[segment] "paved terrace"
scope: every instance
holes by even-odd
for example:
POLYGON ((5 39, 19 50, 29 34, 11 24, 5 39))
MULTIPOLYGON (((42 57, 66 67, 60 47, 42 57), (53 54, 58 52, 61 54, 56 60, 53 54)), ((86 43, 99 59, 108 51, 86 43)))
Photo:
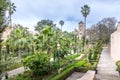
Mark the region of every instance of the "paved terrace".
MULTIPOLYGON (((119 74, 116 70, 116 66, 115 63, 110 56, 110 52, 109 54, 108 48, 104 47, 102 52, 101 55, 97 68, 98 72, 97 70, 96 80, 120 80, 119 74)), ((117 56, 117 55, 116 54, 116 56, 117 56)))

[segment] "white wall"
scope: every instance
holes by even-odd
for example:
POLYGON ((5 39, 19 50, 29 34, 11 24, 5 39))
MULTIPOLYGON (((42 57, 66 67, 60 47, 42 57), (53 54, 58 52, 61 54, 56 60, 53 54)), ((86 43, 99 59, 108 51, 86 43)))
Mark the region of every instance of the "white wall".
POLYGON ((120 31, 119 30, 115 31, 112 35, 111 33, 111 56, 114 61, 116 61, 120 60, 120 31))

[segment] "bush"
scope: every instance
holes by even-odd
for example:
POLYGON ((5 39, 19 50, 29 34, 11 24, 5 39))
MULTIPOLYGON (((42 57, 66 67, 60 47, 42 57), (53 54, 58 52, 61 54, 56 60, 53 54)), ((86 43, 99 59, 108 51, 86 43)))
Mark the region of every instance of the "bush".
POLYGON ((103 40, 99 40, 93 48, 93 60, 98 60, 99 58, 99 54, 101 54, 102 48, 103 40))
POLYGON ((117 70, 119 73, 120 71, 120 60, 116 62, 117 70))
POLYGON ((27 67, 32 71, 34 72, 32 73, 35 73, 37 75, 42 75, 48 73, 49 68, 48 70, 49 67, 48 66, 49 61, 50 61, 46 53, 42 52, 37 52, 39 53, 35 53, 34 55, 31 55, 22 60, 24 66, 27 67))
POLYGON ((87 62, 89 63, 86 63, 82 66, 87 67, 89 67, 87 68, 91 67, 91 63, 87 62))
POLYGON ((83 62, 85 63, 79 67, 76 68, 76 70, 82 72, 86 72, 91 69, 91 63, 87 62, 88 63, 83 62))
POLYGON ((90 48, 88 58, 90 62, 92 59, 92 50, 90 48))

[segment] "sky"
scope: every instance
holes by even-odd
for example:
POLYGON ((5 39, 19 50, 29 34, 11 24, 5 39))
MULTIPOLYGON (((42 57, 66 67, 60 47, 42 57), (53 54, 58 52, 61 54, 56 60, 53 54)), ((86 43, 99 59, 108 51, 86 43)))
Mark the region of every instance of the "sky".
POLYGON ((57 23, 57 27, 60 27, 59 22, 61 20, 65 21, 64 22, 63 29, 65 31, 71 32, 74 31, 75 27, 76 29, 78 28, 78 24, 80 21, 84 21, 84 18, 81 13, 81 8, 84 4, 88 4, 90 8, 90 12, 88 16, 87 17, 87 22, 86 27, 89 28, 96 23, 104 18, 111 17, 115 17, 119 22, 120 18, 120 0, 12 0, 10 1, 14 2, 17 8, 16 7, 16 11, 12 16, 12 22, 16 24, 20 24, 24 26, 24 27, 28 27, 31 31, 34 31, 34 27, 36 26, 37 22, 44 19, 48 19, 52 20, 56 25, 57 23))

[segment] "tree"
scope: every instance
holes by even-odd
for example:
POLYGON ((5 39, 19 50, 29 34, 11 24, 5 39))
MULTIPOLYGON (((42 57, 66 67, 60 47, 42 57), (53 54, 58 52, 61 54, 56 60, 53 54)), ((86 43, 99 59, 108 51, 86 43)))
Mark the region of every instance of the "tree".
POLYGON ((12 26, 12 17, 11 17, 14 12, 15 10, 16 12, 16 7, 14 3, 11 2, 7 5, 9 6, 8 8, 9 18, 11 28, 12 26))
POLYGON ((105 43, 109 43, 111 33, 113 33, 116 29, 116 24, 117 20, 113 17, 107 17, 109 18, 104 18, 96 24, 91 26, 91 28, 87 30, 87 35, 91 38, 91 42, 94 42, 100 39, 104 39, 105 41, 105 43))
POLYGON ((1 65, 1 48, 2 48, 1 44, 3 40, 1 39, 2 35, 2 34, 4 30, 7 26, 7 24, 5 23, 7 23, 6 19, 6 15, 5 14, 7 10, 9 2, 8 0, 0 0, 0 75, 2 70, 1 65))
POLYGON ((33 55, 31 55, 23 59, 23 61, 22 61, 24 66, 29 68, 33 73, 35 75, 43 75, 49 72, 48 68, 49 70, 48 65, 48 61, 49 63, 50 59, 45 52, 38 52, 33 55))
POLYGON ((40 33, 42 29, 44 29, 47 25, 51 27, 55 28, 56 24, 54 24, 52 20, 46 19, 48 20, 43 20, 39 21, 35 27, 35 30, 39 32, 40 33))
POLYGON ((62 19, 59 23, 61 26, 61 33, 62 31, 62 26, 64 25, 64 21, 62 19))
POLYGON ((27 28, 20 26, 22 25, 17 25, 16 29, 11 32, 9 38, 8 36, 8 40, 10 47, 11 47, 15 49, 18 49, 18 60, 22 61, 21 60, 21 50, 25 47, 29 47, 29 43, 30 44, 28 40, 30 39, 28 39, 29 35, 29 31, 28 33, 27 28))
POLYGON ((86 46, 86 19, 90 12, 90 7, 86 4, 82 7, 80 8, 82 9, 81 12, 84 18, 85 28, 84 34, 85 36, 84 35, 85 39, 84 46, 86 46))

